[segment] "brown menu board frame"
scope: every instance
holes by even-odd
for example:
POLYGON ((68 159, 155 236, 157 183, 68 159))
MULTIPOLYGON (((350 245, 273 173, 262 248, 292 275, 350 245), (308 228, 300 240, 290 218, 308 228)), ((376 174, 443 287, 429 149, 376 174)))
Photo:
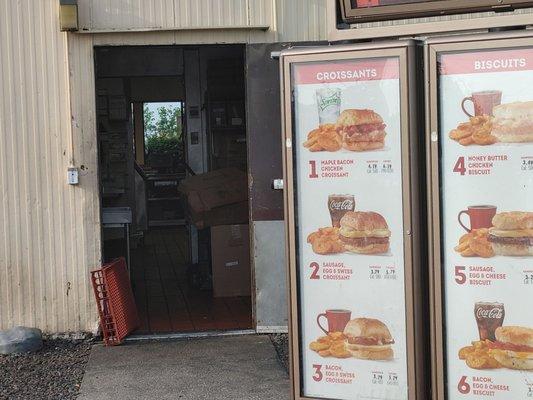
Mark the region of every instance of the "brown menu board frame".
POLYGON ((370 7, 353 7, 352 0, 339 0, 343 20, 348 23, 353 23, 397 19, 403 19, 417 17, 464 13, 495 10, 502 10, 527 7, 533 5, 532 0, 434 0, 430 1, 416 2, 401 4, 378 5, 370 7))
MULTIPOLYGON (((448 132, 440 132, 439 99, 439 56, 446 54, 467 54, 477 52, 528 49, 532 48, 533 32, 520 31, 516 32, 489 34, 482 34, 454 36, 429 39, 425 42, 426 104, 426 161, 428 173, 427 179, 428 213, 428 233, 430 272, 431 341, 432 374, 431 379, 433 400, 447 400, 448 396, 446 388, 446 338, 445 331, 446 321, 444 316, 445 310, 445 283, 442 242, 443 238, 442 208, 441 193, 442 189, 440 145, 442 140, 451 140, 448 136, 448 132)), ((470 310, 470 304, 466 307, 470 310)))
POLYGON ((296 220, 297 208, 295 193, 295 164, 293 160, 296 144, 293 137, 295 119, 293 104, 293 83, 291 77, 292 66, 303 63, 347 61, 393 57, 398 57, 400 70, 401 132, 402 152, 401 150, 403 197, 403 241, 405 273, 405 299, 407 362, 407 391, 409 400, 428 398, 425 384, 427 372, 426 353, 424 333, 424 313, 423 308, 424 290, 420 270, 421 252, 419 202, 418 134, 419 128, 417 114, 417 90, 415 77, 417 44, 413 41, 407 40, 375 44, 334 46, 305 49, 295 49, 282 52, 280 62, 282 105, 284 180, 285 179, 284 197, 286 232, 286 255, 288 270, 289 310, 289 333, 290 351, 291 397, 296 400, 312 399, 303 395, 302 358, 302 351, 308 344, 301 341, 298 249, 297 236, 298 225, 296 220))

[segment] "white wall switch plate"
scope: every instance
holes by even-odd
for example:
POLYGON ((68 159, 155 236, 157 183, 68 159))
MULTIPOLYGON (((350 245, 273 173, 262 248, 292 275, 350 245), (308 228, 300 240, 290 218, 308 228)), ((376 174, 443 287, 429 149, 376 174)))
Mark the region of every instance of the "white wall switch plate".
POLYGON ((67 177, 67 181, 69 185, 77 185, 79 182, 79 178, 78 169, 75 167, 69 167, 68 170, 67 177))
POLYGON ((283 190, 284 188, 284 183, 283 179, 274 179, 272 182, 272 188, 275 190, 283 190))

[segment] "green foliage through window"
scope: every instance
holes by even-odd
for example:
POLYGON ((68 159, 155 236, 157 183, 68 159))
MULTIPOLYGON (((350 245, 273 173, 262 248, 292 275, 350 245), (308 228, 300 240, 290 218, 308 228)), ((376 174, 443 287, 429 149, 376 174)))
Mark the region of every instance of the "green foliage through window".
POLYGON ((181 108, 180 102, 175 105, 157 107, 156 112, 145 103, 143 112, 144 116, 145 150, 148 157, 152 155, 174 155, 178 158, 182 150, 181 145, 182 141, 181 108))

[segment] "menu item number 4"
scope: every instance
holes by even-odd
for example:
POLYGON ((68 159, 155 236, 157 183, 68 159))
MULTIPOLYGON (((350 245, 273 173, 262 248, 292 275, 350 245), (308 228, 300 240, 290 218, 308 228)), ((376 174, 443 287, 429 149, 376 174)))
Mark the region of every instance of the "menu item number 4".
POLYGON ((523 102, 517 102, 506 104, 500 104, 501 100, 501 91, 484 91, 474 93, 469 97, 464 99, 462 105, 463 110, 469 118, 470 121, 459 124, 458 127, 450 131, 449 137, 462 145, 466 146, 474 144, 481 145, 491 145, 499 142, 510 143, 533 142, 533 101, 523 102), (472 101, 474 105, 475 115, 470 114, 465 107, 465 102, 468 100, 472 101))

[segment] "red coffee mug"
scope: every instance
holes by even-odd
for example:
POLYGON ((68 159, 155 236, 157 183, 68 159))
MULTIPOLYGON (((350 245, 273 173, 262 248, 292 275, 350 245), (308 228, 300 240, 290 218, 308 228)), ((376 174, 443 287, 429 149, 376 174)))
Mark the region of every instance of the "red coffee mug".
POLYGON ((501 104, 502 92, 495 90, 489 91, 483 91, 472 93, 472 96, 463 99, 461 105, 463 112, 469 117, 485 115, 493 115, 493 108, 501 104), (466 110, 465 103, 468 101, 472 101, 474 108, 474 116, 466 110))
POLYGON ((468 233, 475 229, 488 228, 492 227, 492 220, 495 215, 497 210, 497 206, 487 205, 476 205, 474 206, 469 206, 467 210, 462 210, 458 215, 458 222, 468 233), (464 225, 461 219, 463 214, 468 214, 470 221, 470 228, 464 225))
POLYGON ((317 323, 320 329, 326 334, 334 332, 343 332, 347 324, 351 318, 351 311, 347 310, 337 309, 331 309, 325 311, 327 312, 317 315, 317 323), (327 331, 321 324, 320 321, 321 317, 325 317, 327 319, 328 327, 327 331))

